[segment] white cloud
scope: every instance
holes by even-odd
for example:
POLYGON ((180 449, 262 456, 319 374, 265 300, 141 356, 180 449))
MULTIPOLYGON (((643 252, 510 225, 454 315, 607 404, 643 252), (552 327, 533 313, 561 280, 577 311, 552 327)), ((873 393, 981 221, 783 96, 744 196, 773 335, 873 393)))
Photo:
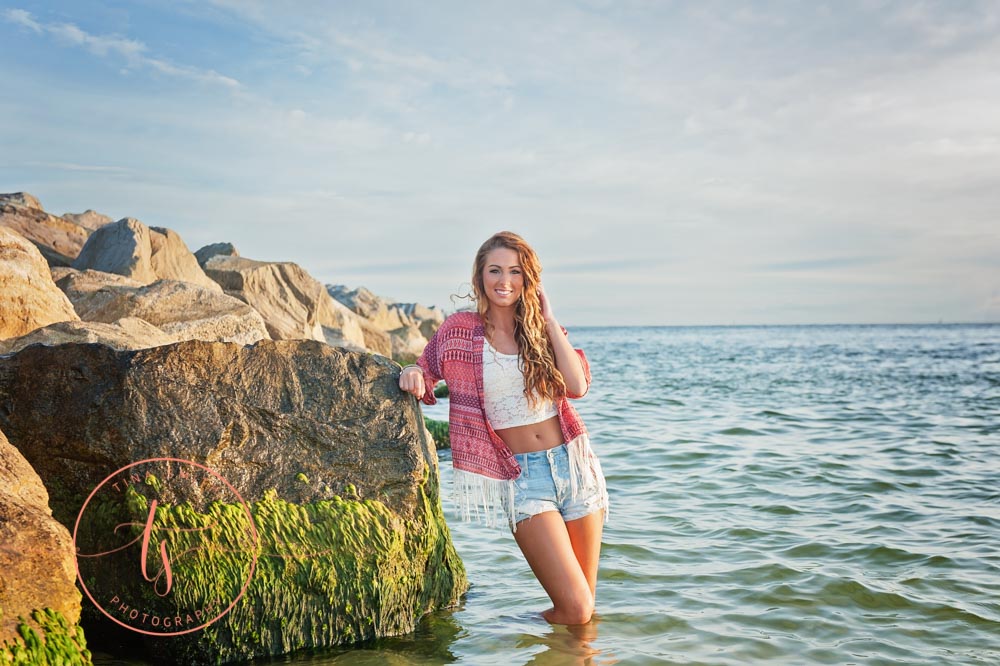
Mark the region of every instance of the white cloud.
POLYGON ((4 15, 7 21, 26 27, 37 33, 43 32, 42 26, 34 20, 29 12, 21 9, 7 9, 4 15))
POLYGON ((240 82, 233 78, 219 74, 213 70, 175 64, 163 59, 145 55, 149 48, 140 41, 112 35, 96 35, 89 33, 70 23, 55 23, 47 24, 36 21, 30 13, 21 9, 9 9, 5 14, 6 20, 24 26, 39 34, 47 33, 64 45, 84 48, 91 53, 99 57, 119 56, 125 59, 128 67, 136 69, 145 68, 167 76, 186 79, 212 85, 219 85, 231 90, 239 90, 241 86, 240 82))

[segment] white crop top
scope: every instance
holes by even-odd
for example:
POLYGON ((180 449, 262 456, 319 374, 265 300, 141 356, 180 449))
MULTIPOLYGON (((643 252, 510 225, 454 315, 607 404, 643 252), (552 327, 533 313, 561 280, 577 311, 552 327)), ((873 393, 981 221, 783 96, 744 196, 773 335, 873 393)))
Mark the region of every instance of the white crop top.
POLYGON ((558 414, 555 404, 551 399, 542 400, 533 410, 524 394, 524 375, 518 364, 520 356, 500 353, 484 337, 483 354, 483 380, 485 412, 491 426, 496 429, 526 425, 541 422, 558 414))

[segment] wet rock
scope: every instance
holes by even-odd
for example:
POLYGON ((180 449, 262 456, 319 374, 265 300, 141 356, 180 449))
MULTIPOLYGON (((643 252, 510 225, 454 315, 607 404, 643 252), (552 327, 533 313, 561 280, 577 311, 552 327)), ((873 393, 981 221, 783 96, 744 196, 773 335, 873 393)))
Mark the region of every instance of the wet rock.
MULTIPOLYGON (((249 502, 260 541, 256 542, 257 564, 243 599, 224 617, 193 635, 143 639, 154 658, 175 663, 226 662, 409 632, 423 612, 455 603, 468 585, 440 509, 435 452, 415 403, 398 390, 398 366, 382 356, 341 350, 316 341, 262 341, 252 346, 190 341, 145 350, 120 352, 98 345, 33 346, 0 359, 0 425, 46 483, 56 519, 71 525, 88 494, 111 472, 140 459, 173 456, 205 465, 226 478, 249 502)), ((177 562, 170 601, 146 594, 148 604, 165 603, 164 612, 208 603, 227 576, 214 576, 209 561, 228 571, 230 552, 223 548, 177 562)), ((198 495, 200 486, 191 484, 188 503, 166 494, 155 515, 154 528, 179 540, 197 532, 168 531, 168 526, 201 525, 239 514, 237 509, 198 495)), ((106 506, 109 523, 142 524, 159 483, 131 484, 120 505, 106 506)), ((118 590, 149 587, 132 569, 115 569, 113 582, 118 590)), ((88 630, 88 640, 97 649, 99 636, 88 630)))
POLYGON ((53 518, 48 505, 48 494, 39 477, 19 451, 9 443, 4 433, 0 431, 0 663, 45 663, 38 658, 45 656, 44 646, 33 648, 33 643, 46 642, 54 655, 56 643, 71 637, 70 648, 61 652, 67 663, 90 663, 81 634, 77 642, 76 625, 81 613, 81 593, 77 590, 72 539, 68 530, 53 518))
POLYGON ((78 316, 67 298, 56 286, 52 279, 48 265, 37 248, 25 238, 9 228, 0 227, 0 339, 18 337, 54 322, 79 320, 78 316))

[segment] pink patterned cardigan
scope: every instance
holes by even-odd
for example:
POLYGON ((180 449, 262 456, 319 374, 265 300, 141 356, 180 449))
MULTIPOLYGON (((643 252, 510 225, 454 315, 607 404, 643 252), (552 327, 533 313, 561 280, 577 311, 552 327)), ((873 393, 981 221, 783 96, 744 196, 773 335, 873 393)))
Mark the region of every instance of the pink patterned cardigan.
MULTIPOLYGON (((490 524, 497 508, 513 506, 513 480, 520 476, 521 469, 512 452, 490 425, 484 409, 483 364, 484 325, 477 312, 466 311, 454 313, 446 319, 427 345, 417 361, 423 372, 425 391, 422 401, 429 406, 437 403, 433 389, 442 378, 446 381, 450 392, 449 427, 454 474, 454 491, 456 501, 466 519, 474 511, 478 516, 482 507, 490 524)), ((575 408, 565 396, 557 403, 558 417, 565 442, 582 441, 585 447, 584 455, 598 463, 590 450, 586 427, 575 408)), ((582 363, 588 390, 591 382, 590 368, 584 351, 575 349, 582 363)), ((568 394, 568 398, 579 398, 583 395, 568 394)))

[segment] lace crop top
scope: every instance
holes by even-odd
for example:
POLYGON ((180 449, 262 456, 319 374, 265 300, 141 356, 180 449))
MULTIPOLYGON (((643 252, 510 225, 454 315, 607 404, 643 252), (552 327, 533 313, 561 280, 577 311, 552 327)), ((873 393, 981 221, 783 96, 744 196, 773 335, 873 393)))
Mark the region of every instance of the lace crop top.
POLYGON ((524 394, 524 377, 519 365, 519 356, 500 353, 484 337, 483 352, 483 372, 484 406, 487 418, 494 429, 498 429, 531 424, 541 422, 558 414, 555 403, 548 399, 541 402, 533 410, 524 394))

